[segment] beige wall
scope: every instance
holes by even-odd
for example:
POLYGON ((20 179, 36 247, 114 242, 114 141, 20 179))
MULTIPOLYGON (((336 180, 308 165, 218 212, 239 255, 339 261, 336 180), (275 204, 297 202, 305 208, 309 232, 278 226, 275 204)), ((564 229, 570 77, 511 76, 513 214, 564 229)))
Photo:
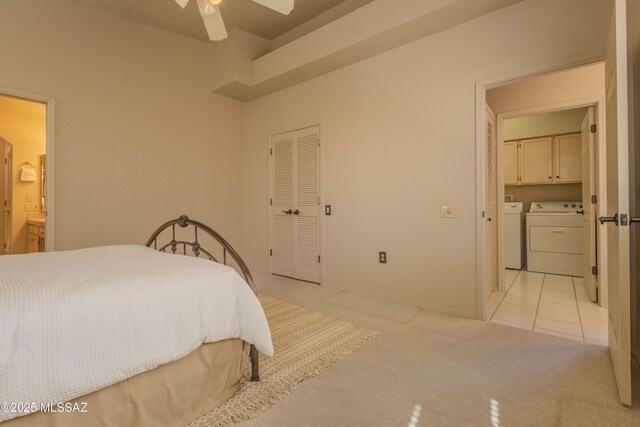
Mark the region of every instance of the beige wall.
POLYGON ((595 51, 602 54, 607 32, 608 3, 598 0, 528 0, 340 70, 251 102, 247 105, 245 187, 247 253, 251 268, 268 269, 268 143, 269 133, 314 123, 322 124, 322 204, 333 204, 333 216, 322 216, 322 284, 330 286, 388 296, 468 316, 476 316, 476 260, 475 85, 477 81, 595 51), (440 219, 439 208, 443 203, 460 206, 461 219, 440 219), (388 265, 378 264, 377 255, 382 249, 388 252, 388 265))
MULTIPOLYGON (((605 91, 604 84, 604 63, 599 63, 561 72, 543 75, 539 77, 527 79, 493 89, 487 91, 487 102, 493 111, 497 114, 548 106, 555 104, 595 97, 604 96, 605 91)), ((608 4, 601 13, 605 16, 611 16, 608 4)))
POLYGON ((581 132, 581 124, 587 112, 587 108, 579 108, 546 113, 542 113, 508 119, 504 120, 504 140, 510 140, 577 132, 581 132))
POLYGON ((518 202, 523 202, 524 211, 528 212, 532 202, 547 201, 582 201, 582 184, 555 184, 551 185, 535 185, 505 186, 505 195, 513 195, 513 201, 518 202))
POLYGON ((51 96, 56 99, 56 250, 109 244, 144 243, 149 235, 161 222, 184 213, 202 220, 220 231, 231 242, 240 243, 243 235, 243 139, 244 105, 209 92, 212 63, 208 44, 183 37, 58 0, 4 0, 0 6, 0 86, 51 96))
POLYGON ((46 105, 8 97, 0 96, 0 137, 13 145, 13 172, 12 181, 13 185, 12 198, 12 233, 10 253, 18 254, 27 252, 27 212, 25 212, 25 205, 28 197, 33 204, 37 204, 41 209, 41 193, 40 180, 41 176, 40 163, 40 156, 46 152, 46 105), (37 182, 21 182, 19 178, 21 167, 26 161, 35 167, 38 178, 37 182))

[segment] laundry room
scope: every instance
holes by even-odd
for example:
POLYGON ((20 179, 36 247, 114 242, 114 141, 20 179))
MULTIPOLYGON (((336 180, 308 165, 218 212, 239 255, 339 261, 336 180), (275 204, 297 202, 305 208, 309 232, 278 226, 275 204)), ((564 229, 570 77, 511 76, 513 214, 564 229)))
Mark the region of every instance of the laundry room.
MULTIPOLYGON (((503 133, 504 140, 503 151, 505 218, 504 224, 505 264, 506 269, 537 271, 547 273, 582 276, 581 244, 582 234, 580 230, 571 230, 572 240, 563 238, 568 235, 568 229, 549 230, 551 239, 543 232, 543 242, 533 241, 534 236, 540 238, 539 231, 554 226, 553 220, 542 228, 534 228, 532 237, 527 235, 531 232, 526 226, 526 213, 558 211, 564 215, 582 211, 582 178, 581 126, 587 112, 587 108, 572 109, 536 114, 504 120, 503 133), (526 244, 528 240, 536 246, 526 244), (528 254, 531 258, 528 266, 528 254)), ((579 228, 583 227, 581 218, 575 217, 574 224, 579 228)))
POLYGON ((597 173, 603 169, 604 157, 599 148, 604 142, 604 88, 602 63, 566 71, 533 77, 487 91, 486 145, 487 149, 487 279, 486 306, 487 318, 494 322, 578 341, 607 345, 607 305, 606 276, 601 269, 603 252, 597 250, 605 238, 596 218, 600 217, 598 198, 605 191, 597 173))

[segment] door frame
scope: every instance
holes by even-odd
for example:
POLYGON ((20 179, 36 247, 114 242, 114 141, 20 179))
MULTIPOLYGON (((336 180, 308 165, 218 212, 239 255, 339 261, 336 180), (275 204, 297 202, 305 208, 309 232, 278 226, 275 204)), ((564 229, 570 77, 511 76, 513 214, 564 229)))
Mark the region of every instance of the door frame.
MULTIPOLYGON (((601 52, 593 52, 539 66, 477 81, 475 85, 476 95, 476 191, 476 310, 478 319, 486 320, 487 316, 486 303, 489 290, 486 281, 486 264, 487 260, 486 247, 486 227, 485 212, 486 194, 485 187, 486 183, 485 146, 485 115, 486 91, 513 83, 523 79, 534 77, 602 62, 604 58, 601 52)), ((497 165, 496 184, 499 190, 503 180, 501 148, 496 151, 498 158, 497 165)), ((503 209, 498 209, 497 239, 498 245, 502 241, 503 215, 503 209)), ((593 105, 604 101, 599 99, 591 98, 581 100, 569 101, 575 104, 586 103, 593 105)), ((502 140, 502 121, 498 120, 498 142, 502 140)), ((504 269, 504 263, 503 256, 498 256, 499 263, 498 268, 504 269)), ((606 125, 604 120, 600 120, 600 112, 596 112, 601 129, 606 125)), ((604 143, 604 138, 598 138, 597 145, 604 143)), ((601 190, 601 180, 598 176, 597 187, 601 190)), ((498 197, 504 199, 504 187, 498 197)), ((603 158, 598 158, 598 164, 602 165, 603 158)), ((504 286, 504 278, 500 283, 504 286)), ((549 109, 550 105, 544 108, 549 109)))
POLYGON ((55 145, 55 98, 48 96, 11 88, 0 86, 0 95, 8 96, 45 104, 46 106, 46 163, 47 181, 46 186, 47 196, 45 238, 45 252, 51 252, 55 250, 55 145))
MULTIPOLYGON (((315 284, 321 285, 323 281, 323 266, 325 258, 322 242, 324 213, 321 207, 324 201, 322 190, 323 186, 322 181, 323 176, 322 172, 323 156, 323 127, 321 121, 314 121, 272 131, 269 134, 269 139, 267 151, 268 163, 268 176, 269 187, 267 204, 268 210, 268 273, 273 275, 272 266, 272 259, 271 251, 273 247, 274 236, 273 223, 273 207, 270 203, 274 196, 274 170, 273 157, 270 152, 273 148, 273 137, 285 133, 297 131, 313 127, 319 127, 318 137, 319 141, 318 152, 318 194, 320 201, 318 205, 319 218, 318 225, 318 245, 321 262, 319 264, 319 282, 307 282, 315 284)), ((305 280, 297 279, 292 277, 292 279, 306 282, 305 280)))

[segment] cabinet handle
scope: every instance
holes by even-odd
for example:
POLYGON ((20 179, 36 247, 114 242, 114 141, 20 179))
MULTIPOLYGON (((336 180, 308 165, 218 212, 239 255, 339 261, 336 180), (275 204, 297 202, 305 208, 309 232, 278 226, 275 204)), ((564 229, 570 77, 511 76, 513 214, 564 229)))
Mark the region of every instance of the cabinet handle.
POLYGON ((557 176, 555 177, 559 179, 560 178, 558 174, 557 176))
POLYGON ((552 176, 547 177, 550 179, 552 179, 552 176))

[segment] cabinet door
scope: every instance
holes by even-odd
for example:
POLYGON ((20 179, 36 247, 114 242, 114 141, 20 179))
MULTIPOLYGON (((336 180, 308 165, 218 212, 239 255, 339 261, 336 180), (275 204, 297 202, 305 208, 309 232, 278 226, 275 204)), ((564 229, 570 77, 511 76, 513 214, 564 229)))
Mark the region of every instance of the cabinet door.
POLYGON ((34 253, 39 252, 39 236, 29 233, 28 238, 27 253, 34 253))
POLYGON ((518 185, 518 158, 517 141, 510 141, 504 143, 503 150, 503 159, 504 181, 505 185, 518 185))
POLYGON ((557 136, 554 139, 554 182, 581 182, 582 177, 581 133, 557 136))
POLYGON ((520 183, 525 184, 544 184, 552 182, 552 148, 553 146, 551 137, 528 139, 520 142, 519 170, 520 172, 520 183))

